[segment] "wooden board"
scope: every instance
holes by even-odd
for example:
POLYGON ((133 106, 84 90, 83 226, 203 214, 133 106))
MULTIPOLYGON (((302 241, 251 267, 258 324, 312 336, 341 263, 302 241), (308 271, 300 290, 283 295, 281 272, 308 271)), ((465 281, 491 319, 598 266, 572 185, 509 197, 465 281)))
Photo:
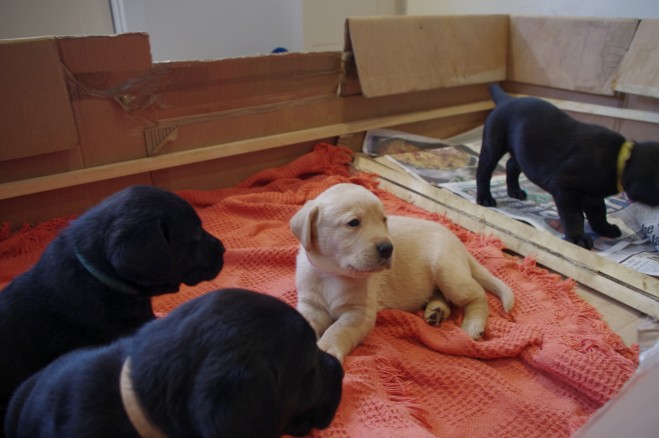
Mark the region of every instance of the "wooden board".
POLYGON ((438 188, 419 180, 408 174, 393 169, 365 156, 358 156, 353 164, 357 169, 375 173, 381 177, 382 187, 403 199, 427 210, 443 214, 460 225, 472 231, 485 234, 491 234, 501 239, 505 246, 512 251, 523 256, 530 256, 546 267, 575 280, 603 294, 655 318, 659 318, 659 280, 620 265, 591 252, 489 209, 472 203, 444 189, 438 188))
POLYGON ((69 99, 64 71, 60 63, 57 42, 52 38, 39 38, 16 41, 0 41, 0 57, 2 64, 0 71, 0 94, 2 98, 0 109, 0 162, 73 149, 78 141, 71 103, 69 99))
MULTIPOLYGON (((380 128, 403 127, 407 125, 430 121, 439 125, 438 120, 456 116, 483 113, 495 106, 491 100, 465 104, 389 116, 378 117, 335 124, 230 142, 205 147, 115 163, 0 184, 0 200, 89 183, 187 165, 215 159, 271 149, 283 146, 307 142, 380 128)), ((562 109, 571 111, 629 120, 659 124, 659 116, 656 112, 611 107, 554 99, 547 99, 562 109)))
MULTIPOLYGON (((508 80, 584 92, 609 95, 613 94, 613 79, 632 40, 639 21, 634 19, 620 19, 512 16, 510 20, 510 48, 508 72, 508 80)), ((644 61, 649 68, 656 67, 656 63, 644 61)))
MULTIPOLYGON (((655 124, 659 124, 659 112, 648 111, 635 109, 619 108, 602 105, 592 104, 561 99, 543 98, 545 100, 553 104, 564 111, 595 115, 624 120, 628 120, 655 124)), ((514 94, 517 97, 523 97, 526 95, 514 94)))
POLYGON ((643 20, 640 24, 633 41, 630 46, 628 51, 624 58, 614 87, 616 91, 659 98, 659 59, 659 20, 643 20))
POLYGON ((348 35, 356 63, 363 94, 368 97, 398 94, 407 92, 480 83, 503 81, 506 77, 506 56, 508 32, 508 17, 496 15, 479 16, 371 17, 350 18, 347 23, 348 35))
POLYGON ((393 116, 389 116, 336 124, 237 141, 163 155, 137 159, 23 180, 0 184, 0 200, 51 190, 159 170, 226 157, 258 151, 263 151, 277 147, 374 129, 480 111, 490 109, 494 106, 490 100, 468 104, 393 116))

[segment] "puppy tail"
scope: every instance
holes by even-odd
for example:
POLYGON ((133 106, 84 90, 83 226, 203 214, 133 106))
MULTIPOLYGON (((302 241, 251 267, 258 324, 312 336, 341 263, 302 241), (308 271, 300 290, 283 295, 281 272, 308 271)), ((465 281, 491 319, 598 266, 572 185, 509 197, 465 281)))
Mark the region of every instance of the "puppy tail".
POLYGON ((489 87, 490 94, 496 105, 499 105, 510 100, 515 99, 508 94, 497 84, 491 84, 489 87))
POLYGON ((474 278, 483 288, 493 293, 501 300, 503 307, 506 312, 510 311, 514 305, 514 295, 511 289, 501 280, 488 271, 488 270, 474 259, 470 258, 471 271, 474 278))

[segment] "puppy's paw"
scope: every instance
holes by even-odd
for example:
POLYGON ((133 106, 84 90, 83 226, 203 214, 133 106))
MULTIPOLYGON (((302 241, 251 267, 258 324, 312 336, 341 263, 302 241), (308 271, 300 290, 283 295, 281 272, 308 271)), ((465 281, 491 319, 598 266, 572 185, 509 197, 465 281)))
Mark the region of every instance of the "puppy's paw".
POLYGON ((327 353, 337 358, 340 363, 343 364, 343 359, 344 357, 343 352, 336 348, 332 347, 324 351, 327 353))
POLYGON ((340 363, 343 363, 344 354, 342 350, 335 345, 332 345, 324 341, 321 337, 321 340, 317 344, 318 348, 335 357, 339 360, 340 363))
POLYGON ((620 237, 622 233, 618 226, 612 224, 606 223, 599 227, 593 227, 594 231, 601 235, 605 237, 614 238, 620 237))
POLYGON ((485 328, 485 321, 479 321, 471 320, 469 321, 465 320, 462 325, 462 329, 474 340, 477 340, 482 338, 484 334, 485 328))
POLYGON ((441 301, 433 300, 427 304, 424 313, 424 319, 429 325, 436 326, 440 324, 450 316, 451 311, 450 306, 445 303, 441 301))
POLYGON ((477 198, 476 200, 478 204, 487 207, 493 207, 497 205, 496 201, 490 193, 484 194, 477 193, 477 198))
POLYGON ((584 234, 584 235, 569 236, 565 236, 565 240, 566 240, 577 245, 582 247, 590 251, 593 247, 593 243, 592 238, 584 234))
POLYGON ((527 198, 527 192, 522 189, 509 189, 507 193, 509 197, 520 200, 526 200, 527 198))

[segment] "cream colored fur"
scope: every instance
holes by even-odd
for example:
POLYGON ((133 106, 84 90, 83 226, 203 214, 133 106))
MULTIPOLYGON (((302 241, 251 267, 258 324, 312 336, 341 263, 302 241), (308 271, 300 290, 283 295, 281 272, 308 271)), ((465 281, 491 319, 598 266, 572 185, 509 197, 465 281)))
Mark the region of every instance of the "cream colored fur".
POLYGON ((297 259, 296 284, 298 295, 298 309, 316 331, 320 348, 341 360, 366 337, 375 324, 377 311, 386 307, 413 312, 425 307, 425 320, 432 324, 438 324, 450 315, 450 307, 444 299, 464 309, 463 329, 474 339, 482 338, 489 312, 484 287, 500 297, 506 312, 514 306, 514 294, 505 284, 476 262, 458 238, 444 227, 434 222, 399 216, 386 216, 381 201, 364 187, 353 184, 339 184, 330 188, 313 200, 307 202, 291 220, 291 230, 301 243, 297 259), (387 258, 386 247, 393 244, 393 254, 387 258))

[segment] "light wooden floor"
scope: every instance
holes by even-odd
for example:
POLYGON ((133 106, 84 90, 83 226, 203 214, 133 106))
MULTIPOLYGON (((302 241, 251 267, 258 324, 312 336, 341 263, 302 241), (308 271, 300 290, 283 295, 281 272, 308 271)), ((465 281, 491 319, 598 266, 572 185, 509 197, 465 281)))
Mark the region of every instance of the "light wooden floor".
POLYGON ((639 324, 650 319, 648 316, 632 308, 626 306, 598 292, 584 286, 579 285, 576 290, 579 296, 595 307, 602 316, 602 318, 614 332, 621 336, 626 345, 631 345, 637 343, 637 328, 639 324))

